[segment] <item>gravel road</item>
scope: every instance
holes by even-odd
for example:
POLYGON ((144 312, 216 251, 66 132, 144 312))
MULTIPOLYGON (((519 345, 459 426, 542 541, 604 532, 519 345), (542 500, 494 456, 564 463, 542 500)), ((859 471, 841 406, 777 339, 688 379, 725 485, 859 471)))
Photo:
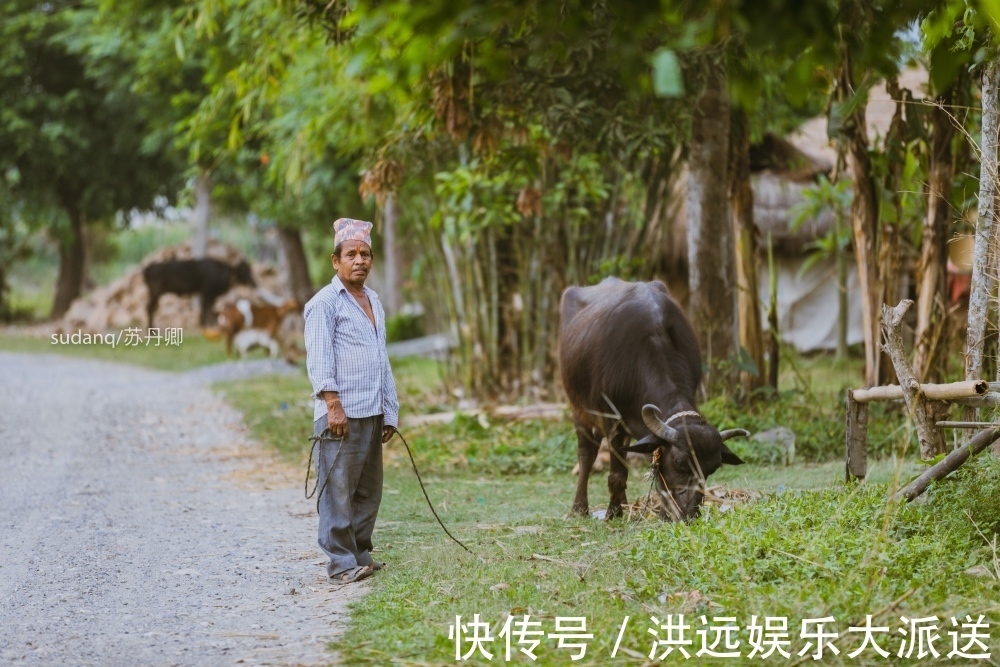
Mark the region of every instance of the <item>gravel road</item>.
MULTIPOLYGON (((207 389, 208 381, 247 374, 247 366, 173 374, 114 364, 53 356, 0 353, 0 664, 69 666, 318 665, 337 661, 325 646, 346 625, 346 603, 364 592, 369 582, 340 587, 326 582, 322 553, 315 545, 315 506, 302 497, 302 471, 285 466, 247 437, 240 415, 207 389)), ((255 370, 274 370, 265 364, 255 370)))

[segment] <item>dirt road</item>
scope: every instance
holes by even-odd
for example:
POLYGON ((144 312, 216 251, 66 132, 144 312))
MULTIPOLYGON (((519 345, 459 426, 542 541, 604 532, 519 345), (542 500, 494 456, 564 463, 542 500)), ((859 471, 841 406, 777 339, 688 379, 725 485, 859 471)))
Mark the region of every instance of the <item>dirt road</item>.
POLYGON ((321 553, 316 545, 314 505, 302 497, 300 472, 279 463, 248 439, 239 415, 206 388, 214 372, 172 374, 77 359, 0 353, 0 664, 73 666, 264 665, 314 665, 334 662, 325 644, 345 626, 347 602, 362 593, 368 582, 340 588, 326 582, 321 553))

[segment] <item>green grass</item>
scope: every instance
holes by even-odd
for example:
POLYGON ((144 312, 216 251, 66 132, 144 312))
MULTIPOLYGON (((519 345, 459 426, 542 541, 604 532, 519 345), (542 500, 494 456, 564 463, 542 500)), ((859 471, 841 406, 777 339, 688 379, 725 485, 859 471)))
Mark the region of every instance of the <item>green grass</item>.
MULTIPOLYGON (((897 658, 899 616, 939 616, 942 655, 950 651, 950 616, 983 613, 996 623, 1000 590, 994 577, 965 574, 969 568, 993 571, 993 552, 977 530, 992 538, 1000 528, 1000 462, 985 456, 931 489, 925 502, 903 506, 887 501, 894 475, 904 482, 921 470, 914 462, 873 461, 867 484, 844 486, 842 460, 778 467, 753 465, 728 468, 709 479, 710 484, 761 491, 762 497, 723 513, 711 508, 689 524, 607 522, 567 517, 576 480, 569 471, 576 456, 568 422, 485 423, 461 416, 452 423, 405 429, 434 504, 452 532, 477 554, 472 557, 448 539, 432 519, 398 438, 387 446, 385 492, 376 533, 379 556, 391 566, 374 577, 370 593, 354 605, 349 630, 335 646, 347 665, 452 664, 456 661, 447 628, 459 614, 466 623, 477 613, 498 634, 507 615, 530 614, 549 633, 557 616, 585 616, 594 637, 581 664, 643 664, 650 650, 650 617, 684 613, 696 642, 701 616, 735 616, 741 628, 754 616, 788 616, 794 653, 800 649, 800 619, 833 616, 840 632, 874 612, 892 635, 878 637, 896 664, 914 664, 897 658), (613 661, 609 656, 624 616, 630 617, 620 651, 613 661)), ((294 460, 304 461, 311 418, 306 378, 285 377, 219 385, 231 401, 246 414, 254 435, 294 460)), ((441 398, 433 386, 434 366, 396 364, 405 412, 426 411, 427 404, 441 398)), ((850 661, 845 655, 859 644, 853 634, 836 641, 842 654, 821 664, 886 664, 871 650, 850 661)), ((535 652, 541 665, 570 664, 567 654, 546 638, 535 652)), ((816 421, 841 419, 835 412, 810 414, 779 407, 774 415, 816 421)), ((607 503, 606 475, 594 475, 589 488, 593 504, 607 503)), ((630 500, 649 488, 635 469, 629 482, 630 500)), ((798 432, 823 427, 792 420, 785 424, 798 432)), ((492 643, 493 662, 502 662, 503 640, 492 643)), ((665 664, 688 663, 673 653, 665 664)), ((1000 647, 993 631, 992 653, 1000 647)), ((715 664, 703 657, 691 664, 715 664)), ((746 647, 746 630, 737 635, 746 647)))
POLYGON ((125 346, 126 336, 122 336, 121 343, 113 347, 102 344, 53 344, 51 339, 25 335, 8 329, 0 332, 0 350, 13 352, 54 354, 66 356, 90 358, 132 364, 159 370, 184 371, 227 360, 223 344, 218 341, 209 341, 196 332, 186 332, 180 345, 146 345, 144 336, 140 345, 125 346))
POLYGON ((273 447, 292 463, 305 462, 310 444, 308 439, 312 434, 313 399, 310 395, 311 389, 304 372, 300 375, 263 376, 234 382, 218 383, 215 387, 222 390, 227 399, 243 413, 245 422, 259 441, 273 447))
MULTIPOLYGON (((354 605, 351 630, 336 646, 348 664, 452 664, 454 656, 447 628, 457 614, 467 621, 477 614, 495 624, 511 614, 530 614, 550 630, 555 616, 586 616, 594 636, 583 664, 606 664, 624 616, 632 618, 622 645, 645 656, 649 652, 649 617, 683 613, 696 629, 699 615, 736 617, 743 627, 751 616, 786 616, 795 627, 802 618, 835 617, 840 631, 908 594, 904 603, 875 619, 895 629, 899 616, 988 614, 995 623, 997 586, 994 580, 963 574, 969 566, 990 564, 991 556, 964 509, 988 532, 998 521, 1000 465, 986 460, 965 472, 962 480, 936 492, 931 506, 887 506, 884 486, 832 487, 818 491, 785 491, 722 515, 712 512, 690 524, 602 522, 561 516, 570 502, 572 479, 557 475, 451 477, 428 480, 429 492, 452 531, 478 554, 474 558, 447 540, 431 520, 410 472, 390 469, 376 538, 390 567, 376 577, 371 594, 354 605)), ((569 664, 565 656, 546 641, 538 652, 540 664, 569 664)), ((898 633, 884 648, 898 650, 898 633)), ((871 664, 880 660, 858 660, 850 664, 871 664)), ((838 645, 854 648, 853 638, 838 645)), ((620 653, 617 660, 633 661, 620 653)))

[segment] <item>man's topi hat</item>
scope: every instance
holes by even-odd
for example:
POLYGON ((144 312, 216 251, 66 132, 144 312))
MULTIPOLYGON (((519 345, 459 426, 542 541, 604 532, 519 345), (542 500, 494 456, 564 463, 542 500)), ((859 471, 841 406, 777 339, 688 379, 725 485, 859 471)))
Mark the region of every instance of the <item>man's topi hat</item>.
POLYGON ((333 224, 335 239, 335 246, 341 245, 344 241, 351 240, 362 241, 372 248, 371 237, 372 223, 370 222, 348 218, 341 218, 336 220, 333 224))

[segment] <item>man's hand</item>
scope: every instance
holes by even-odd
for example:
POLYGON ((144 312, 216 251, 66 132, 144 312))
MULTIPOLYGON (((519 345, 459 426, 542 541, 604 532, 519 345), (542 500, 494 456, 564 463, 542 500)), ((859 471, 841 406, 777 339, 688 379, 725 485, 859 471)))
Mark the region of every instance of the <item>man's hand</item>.
POLYGON ((382 431, 382 443, 384 444, 388 442, 392 437, 395 433, 397 429, 394 426, 384 425, 382 431))
POLYGON ((341 438, 346 438, 348 435, 348 420, 337 395, 332 392, 324 392, 324 396, 328 409, 328 427, 334 437, 341 438))

